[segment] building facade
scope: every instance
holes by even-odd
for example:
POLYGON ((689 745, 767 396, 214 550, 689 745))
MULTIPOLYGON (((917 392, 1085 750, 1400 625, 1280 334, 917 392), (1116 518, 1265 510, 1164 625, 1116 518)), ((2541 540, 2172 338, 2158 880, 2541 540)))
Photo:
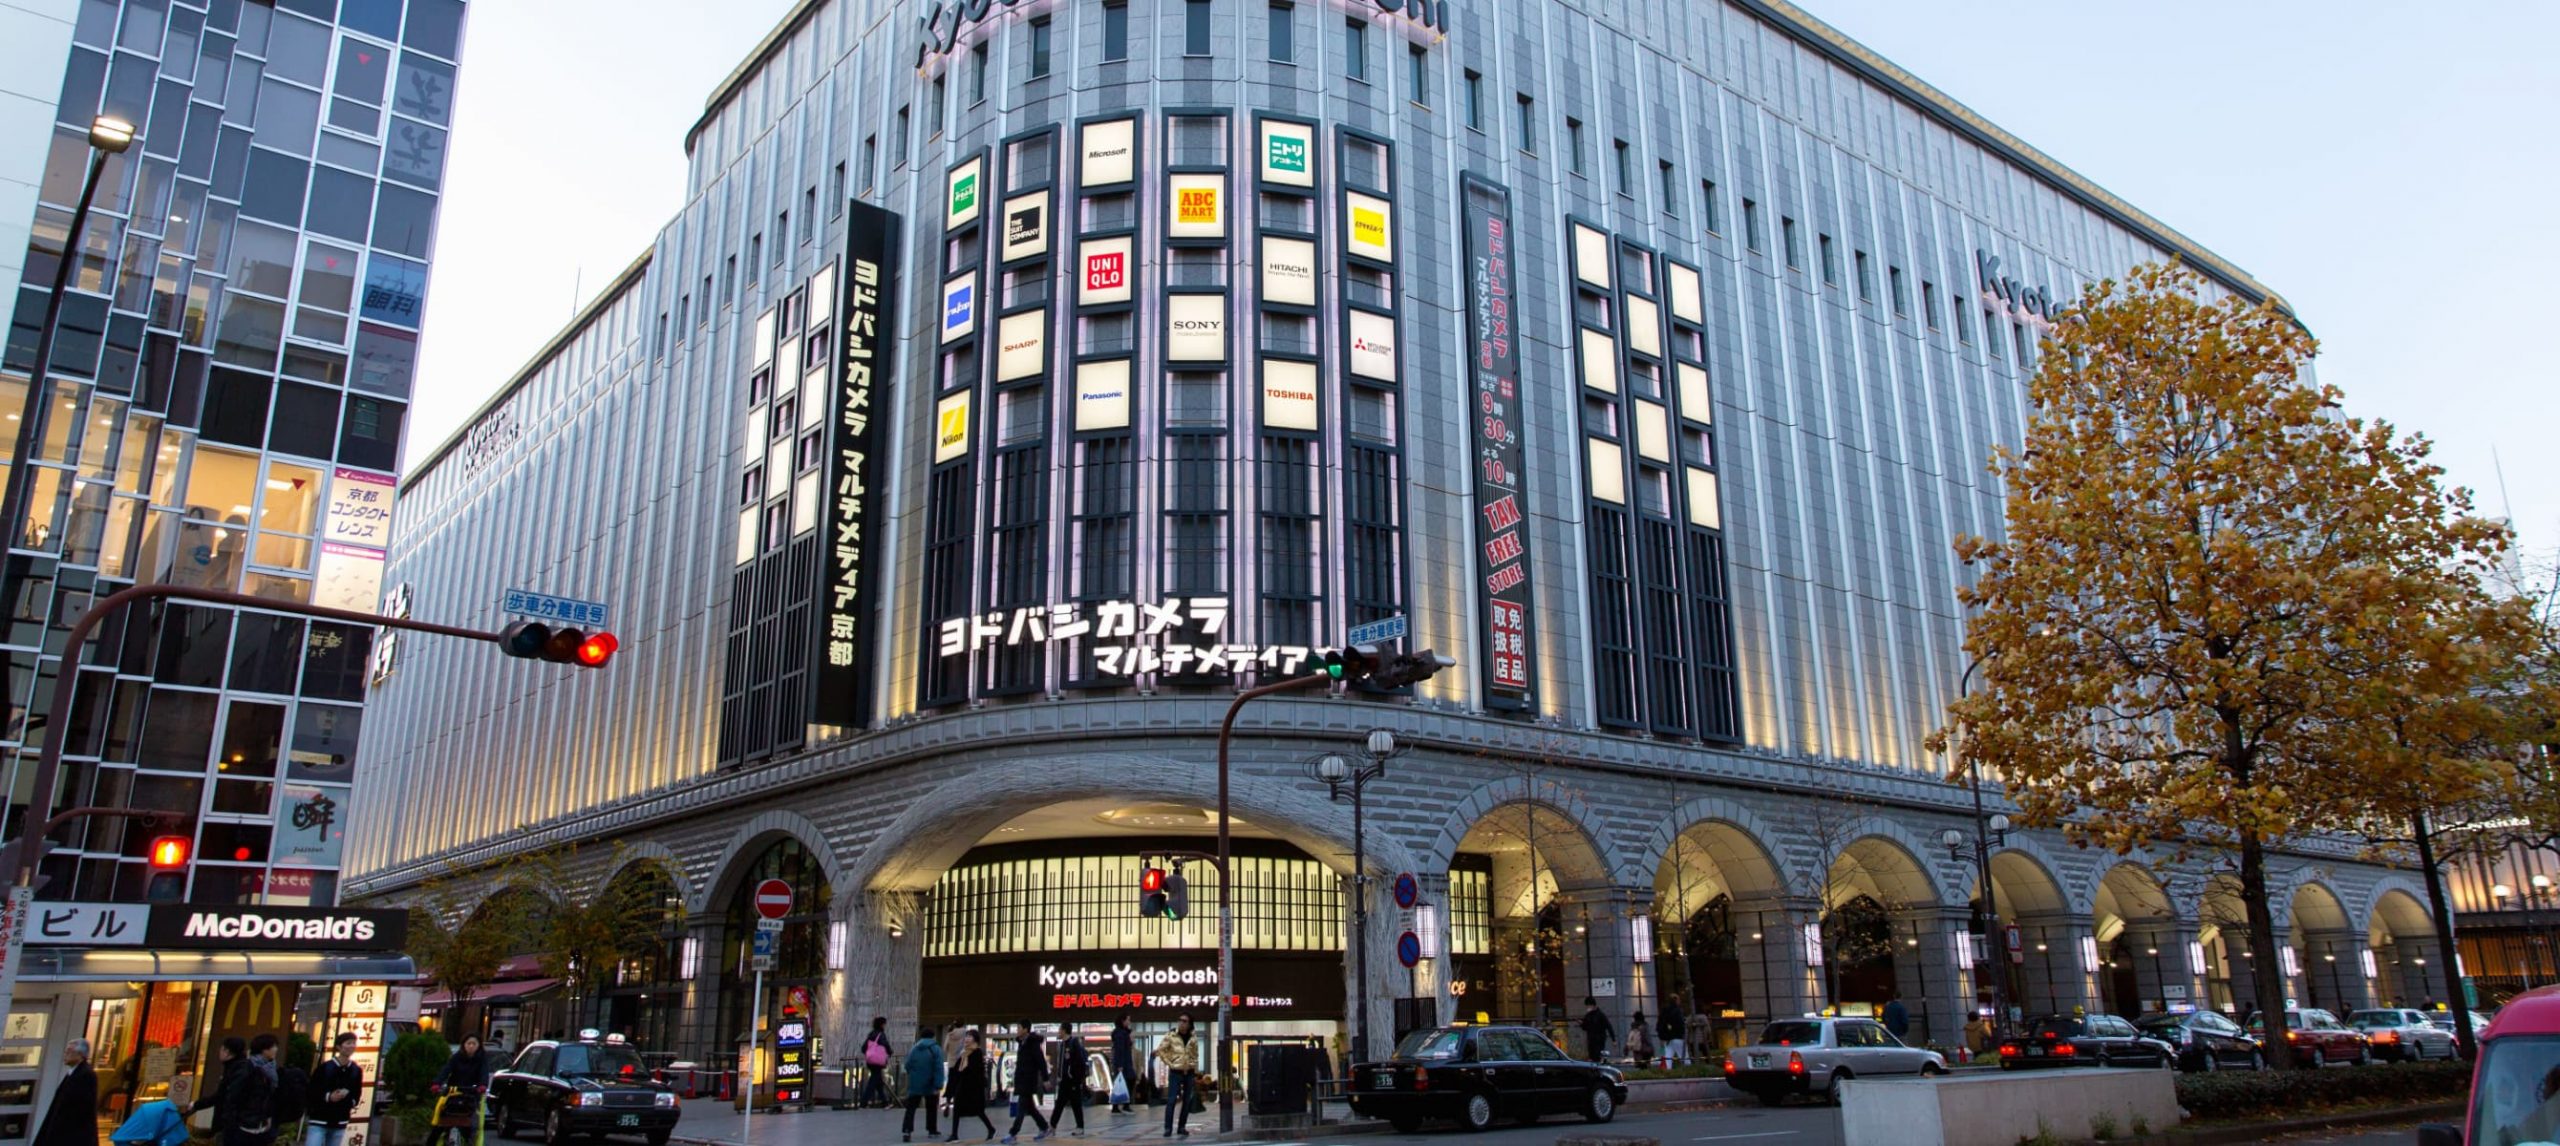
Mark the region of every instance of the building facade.
POLYGON ((364 981, 378 1034, 385 981, 412 975, 396 934, 336 910, 372 629, 258 609, 171 602, 111 617, 77 657, 65 657, 64 630, 97 600, 136 583, 161 582, 371 612, 377 603, 464 24, 463 0, 32 0, 0 11, 0 93, 16 108, 0 137, 0 304, 10 315, 0 386, 11 445, 24 414, 54 275, 71 259, 42 402, 52 407, 40 454, 9 461, 33 468, 33 511, 7 552, 26 579, 9 606, 6 837, 16 839, 53 809, 32 810, 36 753, 48 735, 62 737, 65 762, 54 805, 143 809, 161 820, 78 820, 54 835, 0 1061, 0 1141, 24 1138, 62 1041, 85 1036, 95 1045, 106 1118, 199 1070, 209 1041, 226 1034, 307 1028, 346 982, 364 981), (134 125, 131 147, 105 158, 76 251, 65 250, 92 155, 88 129, 102 114, 134 125), (235 930, 246 917, 336 920, 331 940, 266 944, 235 930), (183 837, 185 869, 156 879, 145 860, 154 839, 183 837), (74 689, 67 726, 46 727, 57 690, 74 689), (235 929, 185 935, 197 914, 235 929))
MULTIPOLYGON (((388 582, 422 619, 493 625, 516 590, 605 605, 621 655, 593 673, 405 639, 381 664, 360 769, 352 890, 395 901, 438 873, 575 843, 589 884, 645 878, 670 905, 658 946, 612 975, 593 1013, 685 1056, 727 1051, 749 1033, 752 887, 782 877, 794 895, 762 1013, 800 1009, 849 1047, 863 1022, 1162 1021, 1213 1007, 1213 873, 1192 861, 1189 919, 1136 918, 1139 855, 1206 846, 1219 721, 1239 687, 1289 678, 1359 630, 1457 662, 1413 689, 1311 688, 1245 709, 1233 742, 1241 1031, 1278 1038, 1336 1034, 1366 994, 1372 1043, 1415 1021, 1477 1015, 1562 1023, 1595 996, 1623 1027, 1674 996, 1726 1023, 1904 995, 1931 1041, 1953 1043, 1966 1009, 1994 993, 2023 1010, 2227 1004, 2250 989, 2229 886, 2009 833, 1991 865, 2001 953, 1967 935, 1975 888, 1970 795, 1922 745, 1963 673, 1954 537, 2001 530, 1988 451, 2019 439, 2039 330, 2084 283, 2175 256, 2245 297, 2268 297, 2255 280, 1792 6, 1770 0, 1643 6, 1468 0, 816 0, 798 7, 715 94, 689 135, 689 198, 652 248, 454 438, 406 475, 388 582), (1366 796, 1369 927, 1356 946, 1346 928, 1352 816, 1309 772, 1377 727, 1401 746, 1366 796)), ((2434 998, 2415 881, 2339 854, 2290 858, 2274 966, 2314 1003, 2434 998)))

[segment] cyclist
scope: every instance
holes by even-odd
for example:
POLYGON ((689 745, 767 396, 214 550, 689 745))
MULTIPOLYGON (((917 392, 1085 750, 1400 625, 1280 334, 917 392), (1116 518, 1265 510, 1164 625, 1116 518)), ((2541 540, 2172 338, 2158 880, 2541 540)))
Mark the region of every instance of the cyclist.
POLYGON ((489 1065, 480 1038, 476 1035, 465 1035, 461 1045, 438 1072, 432 1090, 440 1096, 435 1119, 438 1139, 448 1137, 459 1146, 482 1146, 484 1127, 483 1099, 489 1074, 489 1065), (452 1112, 447 1108, 458 1100, 468 1102, 467 1109, 452 1112))

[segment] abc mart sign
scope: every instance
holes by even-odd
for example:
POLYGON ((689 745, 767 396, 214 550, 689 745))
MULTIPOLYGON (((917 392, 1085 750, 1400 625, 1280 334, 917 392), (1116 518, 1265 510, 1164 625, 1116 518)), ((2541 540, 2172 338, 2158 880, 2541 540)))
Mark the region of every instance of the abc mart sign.
MULTIPOLYGON (((917 45, 913 66, 922 71, 935 58, 953 51, 971 27, 986 20, 990 15, 1019 7, 1043 11, 1063 6, 1060 0, 943 0, 923 5, 917 27, 917 45)), ((1452 0, 1334 0, 1335 6, 1354 12, 1366 11, 1397 18, 1417 31, 1446 36, 1450 29, 1452 0)))

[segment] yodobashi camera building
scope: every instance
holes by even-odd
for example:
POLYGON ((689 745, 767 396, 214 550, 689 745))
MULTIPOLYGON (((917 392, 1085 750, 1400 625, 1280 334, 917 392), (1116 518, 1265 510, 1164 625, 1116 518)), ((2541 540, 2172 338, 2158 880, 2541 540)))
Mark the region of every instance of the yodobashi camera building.
MULTIPOLYGON (((2039 332, 2083 284, 2148 260, 2181 257, 2234 294, 2268 296, 2251 277, 1790 5, 1206 0, 890 3, 803 4, 720 88, 691 132, 688 200, 654 246, 456 437, 408 476, 390 576, 422 617, 488 621, 509 587, 610 603, 625 649, 606 673, 488 663, 470 650, 403 642, 369 709, 359 885, 392 900, 445 867, 575 841, 586 880, 640 880, 669 906, 655 942, 556 1026, 603 1024, 688 1056, 729 1047, 750 1025, 751 886, 781 877, 796 894, 762 1013, 808 998, 820 1031, 853 1040, 868 1022, 1168 1021, 1216 987, 1051 983, 1066 970, 1213 967, 1215 874, 1192 863, 1189 918, 1137 917, 1140 853, 1208 846, 1216 723, 1239 688, 1287 677, 1368 624, 1458 663, 1407 692, 1312 691, 1247 707, 1235 739, 1239 940, 1240 1031, 1328 1035, 1365 990, 1378 1042, 1400 1023, 1474 1015, 1554 1023, 1596 995, 1620 1024, 1677 993, 1710 1015, 1760 1017, 1900 995, 1942 1043, 1995 977, 1970 918, 1972 801, 1921 744, 1962 675, 1954 536, 2001 531, 1983 460, 2018 435, 2039 332), (1398 750, 1365 794, 1371 888, 1365 983, 1347 940, 1351 815, 1310 772, 1327 752, 1366 766, 1372 728, 1398 750), (1412 909, 1383 889, 1414 874, 1412 909)), ((1993 861, 2005 996, 2027 1010, 2221 1005, 2278 970, 2308 1006, 2440 995, 2436 972, 2400 957, 2425 931, 2407 880, 2330 856, 2283 895, 2288 950, 2243 960, 2220 886, 2169 894, 2144 870, 2014 831, 1993 861)))

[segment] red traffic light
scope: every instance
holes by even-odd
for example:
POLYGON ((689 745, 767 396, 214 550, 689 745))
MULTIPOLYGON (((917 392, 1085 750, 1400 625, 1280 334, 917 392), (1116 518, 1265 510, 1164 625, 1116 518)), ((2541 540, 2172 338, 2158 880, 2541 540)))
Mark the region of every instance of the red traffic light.
POLYGON ((162 870, 182 868, 188 864, 192 841, 187 836, 163 836, 153 840, 149 849, 149 864, 151 868, 162 870))
POLYGON ((584 667, 593 668, 604 667, 618 649, 618 641, 611 633, 600 631, 586 637, 577 647, 575 654, 576 663, 584 667))
POLYGON ((496 641, 504 653, 510 657, 597 668, 605 666, 618 649, 618 640, 610 633, 601 631, 591 634, 569 627, 555 628, 531 621, 517 621, 502 629, 496 641))
POLYGON ((1151 893, 1160 892, 1165 889, 1165 873, 1162 869, 1150 866, 1143 870, 1141 880, 1141 891, 1151 893))

